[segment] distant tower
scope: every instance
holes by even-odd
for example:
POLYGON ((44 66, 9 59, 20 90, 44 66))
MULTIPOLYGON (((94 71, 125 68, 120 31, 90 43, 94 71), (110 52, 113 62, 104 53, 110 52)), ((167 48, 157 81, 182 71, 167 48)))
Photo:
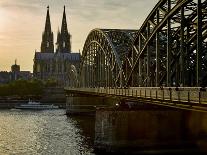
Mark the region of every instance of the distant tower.
POLYGON ((17 65, 17 61, 15 58, 15 64, 11 66, 11 79, 12 81, 15 80, 19 79, 20 69, 20 65, 17 65))
POLYGON ((20 65, 17 65, 17 59, 15 59, 15 64, 11 66, 11 71, 14 72, 20 72, 20 65))
POLYGON ((53 37, 53 33, 51 29, 50 17, 49 10, 49 5, 47 8, 46 22, 45 25, 45 29, 42 35, 41 51, 41 52, 46 53, 54 53, 54 46, 53 37))
POLYGON ((67 25, 66 14, 65 9, 65 5, 64 8, 62 21, 61 32, 58 30, 57 41, 57 52, 64 53, 69 53, 67 52, 71 53, 71 44, 70 40, 71 36, 68 31, 67 25))

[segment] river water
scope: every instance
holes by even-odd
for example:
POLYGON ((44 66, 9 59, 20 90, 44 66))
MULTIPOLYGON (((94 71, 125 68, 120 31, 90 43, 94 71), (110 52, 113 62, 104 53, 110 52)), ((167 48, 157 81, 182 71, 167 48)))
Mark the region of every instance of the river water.
POLYGON ((94 118, 90 117, 67 117, 65 114, 65 110, 57 110, 35 111, 9 110, 0 110, 0 155, 94 155, 92 145, 93 137, 93 133, 94 118))

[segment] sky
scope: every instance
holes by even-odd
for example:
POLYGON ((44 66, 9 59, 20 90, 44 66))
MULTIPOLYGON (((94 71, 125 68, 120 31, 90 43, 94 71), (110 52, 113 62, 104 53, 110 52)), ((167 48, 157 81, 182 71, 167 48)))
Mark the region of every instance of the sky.
POLYGON ((128 29, 139 29, 146 18, 158 1, 159 0, 0 0, 0 71, 10 71, 10 68, 16 59, 22 70, 26 70, 33 71, 33 61, 35 50, 39 51, 40 49, 42 33, 44 29, 47 7, 48 4, 50 7, 50 14, 52 30, 54 34, 54 42, 56 42, 58 28, 61 28, 61 23, 64 4, 66 7, 66 11, 68 27, 69 31, 72 36, 72 52, 82 51, 85 40, 90 31, 95 28, 105 28, 128 29))

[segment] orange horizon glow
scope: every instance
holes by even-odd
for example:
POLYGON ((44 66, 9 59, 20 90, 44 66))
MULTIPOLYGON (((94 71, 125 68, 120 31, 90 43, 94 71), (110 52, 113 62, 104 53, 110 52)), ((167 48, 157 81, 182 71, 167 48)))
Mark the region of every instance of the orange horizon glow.
POLYGON ((42 1, 38 0, 1 0, 0 3, 0 71, 9 71, 16 58, 21 70, 33 71, 33 59, 35 50, 39 51, 41 42, 42 34, 44 28, 46 15, 47 5, 50 5, 50 14, 52 30, 54 34, 54 46, 57 39, 57 35, 58 27, 61 27, 61 23, 63 10, 63 6, 66 5, 67 22, 69 31, 72 36, 72 52, 77 52, 83 48, 86 37, 91 30, 95 28, 106 28, 129 29, 138 29, 158 1, 158 0, 153 1, 149 0, 131 0, 132 4, 130 4, 124 0, 91 0, 90 3, 86 0, 62 0, 54 1, 46 0, 42 1))

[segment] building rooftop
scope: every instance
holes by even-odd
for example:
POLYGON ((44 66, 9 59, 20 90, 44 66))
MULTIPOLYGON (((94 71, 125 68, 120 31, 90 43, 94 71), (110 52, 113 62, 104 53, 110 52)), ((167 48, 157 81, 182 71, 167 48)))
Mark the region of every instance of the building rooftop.
POLYGON ((48 53, 36 52, 35 55, 35 59, 38 60, 46 60, 53 59, 58 58, 56 59, 61 58, 69 60, 80 60, 80 53, 48 53))

